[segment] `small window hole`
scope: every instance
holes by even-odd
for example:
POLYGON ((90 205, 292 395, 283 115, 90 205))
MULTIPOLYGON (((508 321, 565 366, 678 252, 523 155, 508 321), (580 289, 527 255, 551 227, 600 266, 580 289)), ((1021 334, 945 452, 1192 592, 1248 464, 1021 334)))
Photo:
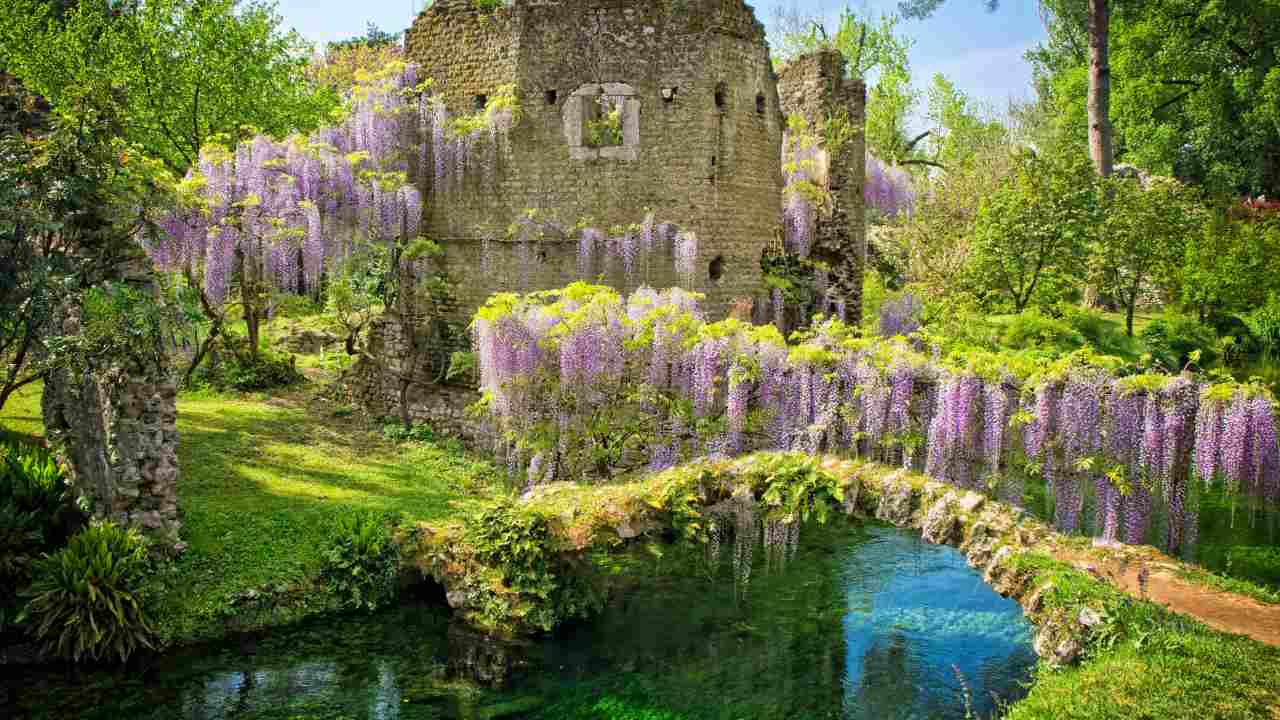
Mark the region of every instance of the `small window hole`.
POLYGON ((724 83, 720 83, 715 90, 714 99, 716 107, 721 110, 725 109, 726 101, 727 88, 724 83))
POLYGON ((710 262, 708 274, 710 281, 715 282, 719 282, 722 278, 724 274, 724 259, 722 255, 718 255, 710 262))
POLYGON ((678 91, 678 87, 673 86, 671 87, 663 87, 660 92, 662 98, 665 103, 672 103, 678 91))
POLYGON ((556 105, 558 97, 557 90, 551 89, 546 91, 545 96, 547 105, 556 105))
POLYGON ((483 111, 487 105, 487 96, 483 94, 478 94, 474 96, 474 111, 483 111))
POLYGON ((759 93, 756 97, 756 112, 761 116, 765 116, 767 104, 765 96, 759 93))

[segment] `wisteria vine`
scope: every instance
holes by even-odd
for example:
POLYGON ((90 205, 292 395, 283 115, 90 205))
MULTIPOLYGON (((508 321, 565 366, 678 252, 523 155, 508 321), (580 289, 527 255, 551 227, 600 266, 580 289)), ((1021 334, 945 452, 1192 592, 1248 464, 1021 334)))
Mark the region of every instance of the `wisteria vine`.
POLYGON ((530 469, 529 482, 611 475, 637 469, 658 470, 699 455, 730 455, 763 448, 851 454, 914 469, 965 489, 1002 493, 1007 501, 1020 502, 1023 477, 1038 473, 1055 503, 1055 521, 1064 531, 1082 530, 1086 497, 1092 497, 1097 532, 1112 540, 1137 543, 1147 540, 1158 509, 1167 529, 1158 542, 1172 548, 1194 541, 1195 518, 1186 499, 1193 482, 1220 482, 1256 497, 1280 501, 1280 455, 1273 402, 1263 389, 1250 385, 1200 385, 1189 376, 1147 375, 1120 377, 1086 357, 1074 357, 1029 376, 985 358, 960 365, 918 353, 903 338, 863 339, 837 319, 823 322, 801 344, 788 346, 774 326, 754 326, 732 319, 708 324, 698 308, 698 297, 676 288, 661 293, 644 287, 625 300, 612 289, 579 283, 555 292, 497 295, 478 313, 473 327, 484 401, 514 468, 530 469))
POLYGON ((198 162, 181 184, 183 202, 161 225, 163 232, 146 247, 160 270, 185 273, 201 285, 208 304, 216 308, 225 301, 233 272, 245 283, 255 278, 263 290, 296 294, 315 287, 328 264, 348 256, 358 240, 385 242, 418 237, 423 207, 420 185, 442 193, 461 186, 468 172, 478 170, 492 180, 497 145, 519 118, 513 87, 503 88, 481 113, 451 118, 443 102, 430 93, 431 81, 421 79, 413 64, 393 63, 375 75, 361 77, 349 96, 345 120, 310 134, 279 140, 260 135, 232 147, 212 143, 203 148, 198 162))

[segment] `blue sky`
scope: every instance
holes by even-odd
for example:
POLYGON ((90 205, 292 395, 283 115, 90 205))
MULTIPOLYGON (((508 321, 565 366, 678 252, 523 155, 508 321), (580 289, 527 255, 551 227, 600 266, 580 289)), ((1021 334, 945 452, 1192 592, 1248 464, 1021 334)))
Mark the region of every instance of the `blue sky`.
MULTIPOLYGON (((1005 0, 995 13, 986 13, 980 0, 949 0, 938 13, 927 21, 904 21, 899 27, 915 41, 910 56, 918 87, 923 87, 936 72, 945 74, 964 92, 1002 111, 1010 98, 1031 99, 1031 68, 1023 59, 1024 52, 1043 39, 1045 33, 1036 2, 1005 0)), ((422 0, 279 0, 279 10, 287 24, 309 39, 319 43, 362 34, 369 20, 388 32, 403 30, 422 5, 422 0)), ((846 0, 794 0, 804 11, 825 14, 828 29, 833 29, 846 0)), ((898 0, 848 0, 855 9, 873 14, 895 11, 898 0)), ((778 0, 748 0, 756 7, 757 15, 768 24, 778 0)))

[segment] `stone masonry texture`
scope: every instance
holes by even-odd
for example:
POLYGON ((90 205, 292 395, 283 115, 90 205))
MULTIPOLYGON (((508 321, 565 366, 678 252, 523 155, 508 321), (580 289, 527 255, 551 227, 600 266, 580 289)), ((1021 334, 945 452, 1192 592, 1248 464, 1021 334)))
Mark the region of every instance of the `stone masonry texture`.
MULTIPOLYGON (((66 463, 69 483, 76 496, 86 501, 94 518, 136 526, 170 545, 178 541, 180 522, 177 503, 177 386, 170 370, 128 358, 99 358, 87 372, 59 369, 47 377, 42 395, 42 411, 47 437, 66 463)), ((140 260, 126 279, 136 286, 154 289, 153 279, 144 260, 140 260)), ((65 312, 61 325, 66 335, 79 333, 78 310, 72 307, 65 312)))
POLYGON ((861 79, 847 79, 845 60, 839 52, 822 51, 792 59, 781 73, 779 88, 782 106, 788 115, 794 113, 803 117, 811 128, 820 128, 826 118, 844 115, 855 132, 850 141, 841 148, 837 156, 829 158, 829 183, 833 206, 820 214, 815 233, 814 257, 830 264, 833 289, 846 301, 848 322, 857 323, 861 318, 861 299, 866 250, 864 187, 865 183, 865 86, 861 79))
MULTIPOLYGON (((425 178, 424 231, 445 249, 444 270, 453 286, 446 313, 459 329, 494 292, 557 288, 579 279, 575 236, 544 237, 534 246, 513 241, 508 229, 529 210, 566 228, 581 222, 601 230, 641 223, 647 214, 696 235, 700 252, 693 278, 680 278, 667 251, 639 260, 630 278, 618 262, 596 266, 590 279, 629 291, 643 284, 661 288, 677 285, 705 294, 709 317, 724 317, 734 304, 763 297, 760 266, 763 250, 781 241, 782 138, 788 112, 801 112, 813 123, 838 108, 847 112, 858 133, 831 173, 835 204, 818 225, 819 250, 833 266, 833 278, 856 312, 865 244, 862 222, 863 143, 861 133, 865 92, 860 81, 845 80, 838 52, 797 58, 778 80, 762 26, 743 0, 520 0, 495 8, 479 9, 469 0, 439 0, 420 14, 405 36, 406 54, 454 116, 472 113, 505 84, 518 87, 522 117, 508 135, 498 140, 491 171, 436 185, 433 177, 425 178), (623 145, 592 150, 582 147, 582 108, 598 93, 624 100, 623 145), (850 249, 857 257, 837 257, 850 249)), ((459 412, 463 398, 434 385, 440 362, 413 362, 404 357, 426 346, 393 311, 371 329, 369 356, 352 375, 355 397, 373 412, 394 415, 405 378, 412 377, 410 415, 473 438, 478 429, 459 412)), ((455 349, 465 349, 466 332, 454 332, 455 349)))

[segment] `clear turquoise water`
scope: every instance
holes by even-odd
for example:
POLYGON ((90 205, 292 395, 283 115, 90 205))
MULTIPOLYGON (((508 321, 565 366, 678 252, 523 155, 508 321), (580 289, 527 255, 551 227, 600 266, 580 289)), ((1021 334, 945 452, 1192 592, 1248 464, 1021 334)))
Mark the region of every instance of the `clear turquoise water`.
POLYGON ((175 654, 118 672, 6 671, 0 683, 0 717, 34 718, 143 719, 462 718, 603 718, 631 720, 798 718, 887 719, 966 717, 965 685, 973 715, 987 718, 1023 694, 1034 662, 1028 626, 1016 604, 993 593, 953 549, 925 544, 912 534, 883 526, 805 528, 798 553, 783 567, 765 570, 760 549, 747 585, 732 582, 731 551, 715 566, 698 549, 663 547, 660 554, 640 551, 614 568, 630 579, 599 618, 517 647, 494 644, 451 624, 448 613, 430 604, 411 604, 379 614, 347 616, 175 654))

